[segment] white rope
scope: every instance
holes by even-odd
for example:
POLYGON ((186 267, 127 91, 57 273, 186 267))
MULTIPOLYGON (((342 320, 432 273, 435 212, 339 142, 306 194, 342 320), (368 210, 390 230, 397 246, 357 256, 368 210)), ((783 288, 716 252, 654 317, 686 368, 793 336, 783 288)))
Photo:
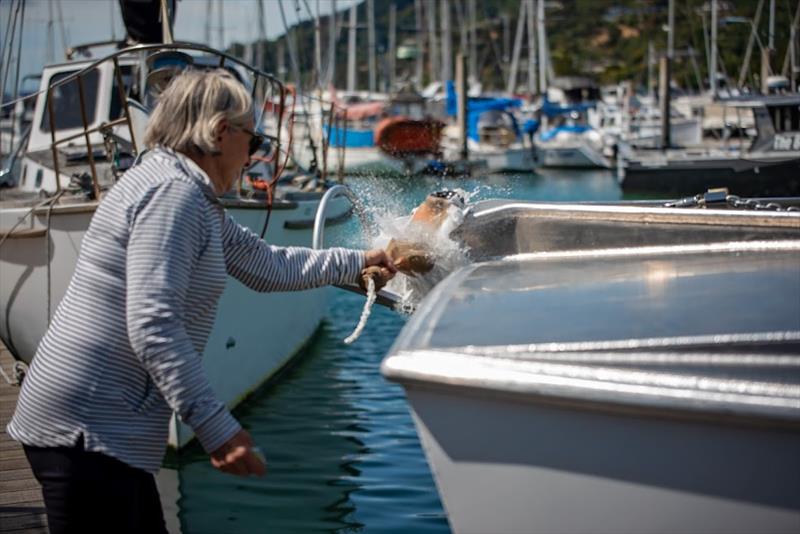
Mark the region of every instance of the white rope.
POLYGON ((376 299, 375 283, 372 277, 369 276, 367 284, 367 298, 359 322, 351 335, 347 337, 344 341, 345 344, 351 344, 359 338, 366 325, 368 319, 371 314, 372 307, 376 299))

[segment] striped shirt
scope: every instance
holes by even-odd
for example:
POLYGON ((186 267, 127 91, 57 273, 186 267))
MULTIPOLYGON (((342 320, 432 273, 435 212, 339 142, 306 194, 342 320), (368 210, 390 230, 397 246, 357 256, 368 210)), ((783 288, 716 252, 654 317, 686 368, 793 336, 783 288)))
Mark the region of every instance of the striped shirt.
POLYGON ((272 247, 230 217, 218 202, 206 174, 189 158, 158 148, 127 173, 99 205, 83 240, 77 265, 68 288, 39 347, 21 389, 17 407, 6 431, 17 441, 36 447, 73 446, 82 434, 86 450, 100 452, 147 471, 157 473, 165 451, 170 417, 173 411, 192 428, 206 452, 214 451, 242 428, 214 394, 202 368, 201 355, 214 322, 217 305, 228 273, 255 291, 289 291, 355 281, 365 262, 362 251, 335 248, 319 252, 305 247, 272 247))

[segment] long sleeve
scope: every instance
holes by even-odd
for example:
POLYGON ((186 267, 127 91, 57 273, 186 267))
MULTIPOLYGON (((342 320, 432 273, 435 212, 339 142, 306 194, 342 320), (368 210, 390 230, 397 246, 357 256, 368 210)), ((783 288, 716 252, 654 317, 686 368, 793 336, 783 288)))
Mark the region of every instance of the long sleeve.
POLYGON ((263 241, 253 232, 239 224, 226 214, 224 218, 222 236, 227 272, 252 289, 263 292, 272 291, 289 291, 307 289, 333 284, 354 283, 366 263, 363 251, 340 248, 318 250, 302 247, 282 247, 272 246, 263 241))
POLYGON ((129 339, 134 352, 168 404, 194 431, 206 451, 212 452, 241 429, 222 402, 216 398, 204 372, 200 354, 187 333, 186 321, 191 312, 184 305, 193 269, 208 242, 208 221, 204 220, 203 196, 194 185, 173 181, 159 186, 144 200, 131 228, 126 260, 126 320, 129 339))

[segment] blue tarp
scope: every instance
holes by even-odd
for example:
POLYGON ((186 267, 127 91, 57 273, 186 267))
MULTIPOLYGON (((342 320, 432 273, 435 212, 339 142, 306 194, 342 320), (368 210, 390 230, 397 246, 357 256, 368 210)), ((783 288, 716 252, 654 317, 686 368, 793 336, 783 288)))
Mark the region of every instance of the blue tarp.
POLYGON ((540 141, 549 141, 556 137, 560 132, 578 133, 582 133, 591 129, 589 126, 583 125, 564 125, 545 131, 540 134, 540 141))
POLYGON ((572 112, 585 113, 587 110, 595 107, 595 103, 584 103, 568 105, 564 106, 550 102, 551 101, 545 99, 543 103, 540 111, 548 117, 552 117, 572 113, 572 112))
POLYGON ((523 132, 526 134, 532 135, 536 133, 540 126, 540 121, 536 119, 528 119, 523 126, 523 132))
MULTIPOLYGON (((520 107, 522 103, 521 99, 511 98, 469 97, 467 103, 467 136, 475 141, 479 139, 477 126, 482 113, 489 111, 498 111, 503 112, 510 117, 516 135, 520 136, 520 129, 517 120, 509 110, 520 107)), ((457 116, 457 97, 453 81, 447 81, 447 92, 446 111, 449 116, 457 116)))
MULTIPOLYGON (((467 112, 470 113, 474 112, 479 113, 491 110, 499 110, 501 111, 520 107, 522 103, 521 99, 511 98, 473 97, 469 97, 467 104, 467 112)), ((448 115, 453 117, 457 115, 457 96, 453 81, 449 80, 447 83, 447 95, 446 110, 448 115)))
MULTIPOLYGON (((346 129, 333 126, 330 129, 330 147, 339 147, 344 146, 350 148, 362 148, 375 146, 374 139, 374 134, 372 129, 365 130, 361 129, 346 129)), ((328 131, 326 126, 325 132, 328 131)))

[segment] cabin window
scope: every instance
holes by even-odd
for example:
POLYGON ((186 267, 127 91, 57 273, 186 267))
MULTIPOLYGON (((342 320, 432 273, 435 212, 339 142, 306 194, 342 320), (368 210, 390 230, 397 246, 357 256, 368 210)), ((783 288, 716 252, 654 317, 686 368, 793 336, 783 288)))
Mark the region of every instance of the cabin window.
POLYGON ((776 133, 792 131, 790 132, 800 131, 800 106, 774 106, 769 108, 770 114, 776 133))
MULTIPOLYGON (((57 131, 84 127, 81 112, 78 80, 76 78, 53 89, 51 100, 57 131)), ((95 121, 96 107, 99 79, 99 70, 95 69, 83 75, 83 83, 87 122, 91 124, 95 121)), ((42 132, 50 132, 50 113, 46 106, 41 123, 42 132)), ((71 71, 54 74, 49 81, 49 85, 72 75, 79 71, 71 71)))
MULTIPOLYGON (((119 92, 116 74, 113 79, 113 83, 111 97, 111 103, 109 116, 111 120, 123 117, 123 106, 119 97, 119 92)), ((126 96, 136 99, 135 91, 131 89, 135 84, 135 77, 131 66, 120 66, 120 72, 124 86, 124 92, 126 96)))
POLYGON ((26 183, 28 167, 26 164, 23 168, 23 170, 21 178, 21 184, 23 187, 26 183))
POLYGON ((40 188, 42 183, 43 177, 43 171, 41 168, 37 170, 35 179, 34 186, 36 189, 40 188))

